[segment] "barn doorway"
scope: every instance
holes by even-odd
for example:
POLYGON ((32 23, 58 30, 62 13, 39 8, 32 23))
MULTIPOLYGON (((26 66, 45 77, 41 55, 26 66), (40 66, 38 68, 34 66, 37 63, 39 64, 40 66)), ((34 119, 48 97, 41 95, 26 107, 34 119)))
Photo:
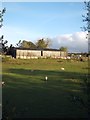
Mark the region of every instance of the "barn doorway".
POLYGON ((43 56, 43 51, 41 51, 41 56, 43 56))

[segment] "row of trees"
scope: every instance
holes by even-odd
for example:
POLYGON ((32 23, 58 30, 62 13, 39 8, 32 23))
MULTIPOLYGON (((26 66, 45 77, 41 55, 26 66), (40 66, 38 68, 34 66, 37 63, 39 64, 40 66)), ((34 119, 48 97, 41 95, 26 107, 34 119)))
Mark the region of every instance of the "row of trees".
POLYGON ((48 39, 41 38, 43 39, 36 40, 38 41, 34 44, 33 42, 24 40, 22 41, 20 40, 16 45, 17 47, 22 48, 29 48, 34 49, 39 48, 40 49, 49 48, 51 43, 50 39, 46 38, 48 39))
MULTIPOLYGON (((51 40, 47 38, 48 39, 42 39, 36 40, 38 41, 34 44, 33 42, 25 40, 21 41, 20 39, 19 41, 16 45, 16 47, 20 48, 24 49, 22 48, 33 49, 46 49, 50 48, 51 42, 51 40)), ((3 40, 2 44, 1 42, 2 46, 2 51, 0 51, 4 54, 12 55, 15 48, 12 44, 8 47, 7 45, 8 41, 4 40, 6 41, 3 40)), ((67 51, 67 47, 62 47, 64 46, 60 47, 60 49, 58 50, 63 51, 67 51)))
MULTIPOLYGON (((49 48, 51 44, 51 40, 47 38, 48 39, 41 38, 43 39, 36 40, 38 41, 34 44, 33 42, 24 40, 23 41, 19 40, 19 41, 16 45, 16 47, 20 48, 24 49, 22 48, 33 49, 45 49, 49 48)), ((6 54, 11 55, 13 55, 13 52, 15 48, 11 43, 10 47, 8 47, 6 54)), ((63 51, 67 51, 67 47, 60 47, 60 49, 58 50, 63 51)))
MULTIPOLYGON (((20 40, 16 45, 17 47, 21 48, 25 48, 38 49, 36 48, 42 49, 49 48, 51 44, 51 40, 48 38, 45 39, 43 38, 38 40, 37 41, 35 44, 33 42, 24 40, 22 41, 20 40)), ((60 50, 67 51, 67 47, 60 47, 60 50)))
MULTIPOLYGON (((45 39, 43 38, 38 40, 37 41, 35 44, 33 42, 24 40, 22 41, 20 40, 17 44, 16 43, 17 47, 21 48, 25 48, 36 49, 43 49, 50 48, 51 42, 52 41, 48 38, 45 39)), ((63 46, 58 49, 61 51, 67 51, 67 47, 63 47, 63 46)))

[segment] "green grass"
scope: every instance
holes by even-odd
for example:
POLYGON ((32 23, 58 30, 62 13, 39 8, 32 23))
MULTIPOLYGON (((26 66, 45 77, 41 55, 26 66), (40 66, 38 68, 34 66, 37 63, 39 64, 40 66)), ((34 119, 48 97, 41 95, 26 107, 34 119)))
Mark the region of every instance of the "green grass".
POLYGON ((3 87, 3 115, 4 117, 15 118, 66 118, 87 118, 88 116, 88 110, 87 108, 88 104, 87 103, 88 99, 87 92, 83 89, 85 88, 84 83, 85 78, 86 80, 86 76, 88 73, 88 69, 89 69, 87 61, 83 62, 77 61, 71 61, 56 59, 34 59, 26 60, 14 59, 10 59, 7 61, 3 60, 2 65, 2 72, 3 82, 4 80, 5 84, 3 87), (83 102, 82 104, 80 101, 73 101, 73 95, 81 98, 83 102), (46 74, 48 76, 48 80, 46 83, 45 78, 46 74), (64 67, 65 69, 63 72, 60 67, 64 67), (33 72, 31 71, 34 70, 33 72))

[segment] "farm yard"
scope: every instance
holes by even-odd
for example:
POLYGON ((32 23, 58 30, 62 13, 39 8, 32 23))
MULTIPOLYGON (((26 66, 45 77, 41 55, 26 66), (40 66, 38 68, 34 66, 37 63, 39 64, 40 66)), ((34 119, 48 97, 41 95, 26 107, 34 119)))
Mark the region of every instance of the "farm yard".
POLYGON ((87 61, 65 60, 59 59, 31 59, 27 60, 21 59, 3 59, 2 62, 2 80, 5 84, 2 87, 2 101, 3 99, 2 106, 3 118, 11 119, 14 118, 87 118, 88 116, 88 102, 87 85, 86 87, 88 76, 89 76, 88 72, 89 68, 88 63, 87 61), (45 78, 47 75, 47 81, 45 78))

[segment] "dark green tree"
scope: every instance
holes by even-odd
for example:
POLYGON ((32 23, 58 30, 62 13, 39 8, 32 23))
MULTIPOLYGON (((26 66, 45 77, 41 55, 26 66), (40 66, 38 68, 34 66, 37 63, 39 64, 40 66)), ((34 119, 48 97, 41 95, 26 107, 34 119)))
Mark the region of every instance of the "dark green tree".
POLYGON ((15 57, 15 47, 11 44, 9 48, 8 47, 6 55, 12 55, 10 56, 15 57))
POLYGON ((51 46, 51 41, 48 37, 47 39, 42 38, 42 39, 37 40, 36 44, 37 48, 43 49, 48 48, 49 48, 50 44, 51 46))
POLYGON ((0 39, 0 53, 5 54, 6 54, 8 47, 7 45, 8 41, 7 40, 3 40, 3 34, 0 39))
POLYGON ((67 47, 62 47, 64 46, 60 47, 60 49, 58 50, 66 52, 68 51, 67 47))
POLYGON ((22 42, 21 40, 17 43, 17 47, 22 48, 26 48, 35 49, 36 47, 36 46, 33 42, 24 40, 22 42))

